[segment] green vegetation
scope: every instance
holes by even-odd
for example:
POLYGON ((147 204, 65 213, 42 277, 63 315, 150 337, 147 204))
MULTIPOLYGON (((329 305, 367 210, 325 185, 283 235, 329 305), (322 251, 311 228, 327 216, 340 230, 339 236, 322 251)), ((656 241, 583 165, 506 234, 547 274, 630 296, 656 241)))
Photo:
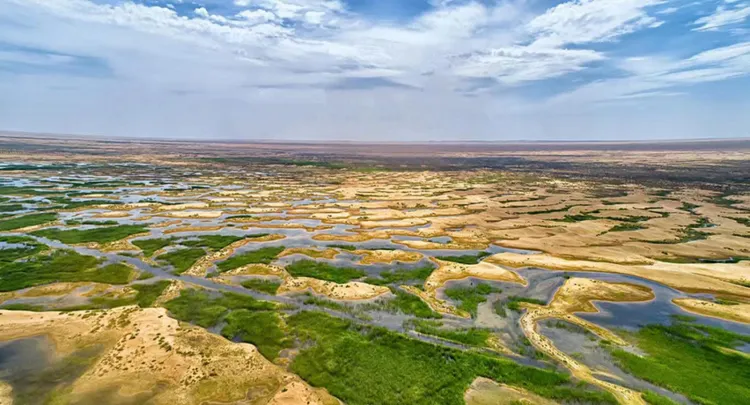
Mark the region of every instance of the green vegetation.
POLYGON ((195 262, 207 253, 201 248, 183 248, 159 255, 155 260, 166 262, 173 267, 173 272, 176 274, 180 274, 189 269, 195 262))
POLYGON ((750 227, 750 218, 732 217, 728 217, 731 219, 740 224, 750 227))
POLYGON ((646 229, 646 227, 642 225, 634 223, 624 223, 613 226, 608 232, 614 232, 633 231, 642 229, 646 229))
POLYGON ((247 309, 238 309, 228 314, 224 320, 227 323, 220 333, 226 338, 250 343, 256 346, 261 354, 270 359, 276 358, 281 350, 285 348, 291 347, 292 341, 286 334, 282 327, 282 321, 277 313, 268 311, 251 311, 247 309))
POLYGON ((624 222, 631 223, 635 223, 647 221, 652 218, 651 217, 645 216, 627 216, 623 217, 603 217, 606 219, 624 222))
POLYGON ((443 347, 420 341, 380 328, 361 326, 346 320, 334 318, 323 313, 303 311, 292 316, 286 322, 300 341, 314 343, 312 347, 304 349, 294 358, 291 369, 312 385, 326 388, 329 392, 350 405, 371 404, 464 404, 463 393, 477 376, 484 376, 503 383, 519 386, 541 395, 561 401, 604 403, 616 403, 609 393, 588 390, 571 384, 567 375, 552 371, 523 366, 506 359, 443 347))
POLYGON ((0 205, 0 212, 10 212, 19 211, 24 209, 22 205, 20 204, 2 204, 4 205, 0 205))
POLYGON ((155 276, 153 273, 146 271, 141 271, 141 272, 137 278, 137 280, 146 280, 154 277, 155 276))
POLYGON ((455 301, 459 302, 458 308, 470 313, 472 317, 476 317, 477 313, 477 308, 480 303, 485 302, 488 295, 492 293, 498 293, 502 291, 487 284, 481 283, 473 287, 462 287, 446 288, 444 292, 446 296, 455 301))
POLYGON ((82 221, 78 220, 69 220, 64 223, 67 225, 95 225, 100 226, 117 225, 118 223, 117 221, 111 220, 100 221, 86 220, 82 221))
POLYGON ((244 214, 242 215, 234 215, 226 217, 227 220, 238 219, 247 219, 254 218, 254 215, 244 214))
POLYGON ((648 404, 653 405, 680 405, 668 397, 658 394, 652 391, 642 391, 642 397, 648 404))
POLYGON ((74 229, 68 230, 57 228, 45 229, 33 232, 32 235, 60 241, 67 244, 90 243, 90 242, 107 243, 120 240, 127 237, 135 234, 147 232, 148 228, 142 225, 120 225, 118 226, 94 228, 85 230, 74 229))
POLYGON ((357 250, 357 247, 353 245, 339 244, 330 244, 332 245, 327 245, 328 248, 336 248, 348 251, 352 251, 357 250))
POLYGON ((441 315, 434 311, 423 301, 419 297, 397 288, 391 287, 391 292, 395 295, 394 299, 382 300, 372 304, 363 304, 363 308, 381 310, 393 313, 399 312, 410 315, 413 315, 419 318, 441 318, 441 315))
POLYGON ((51 222, 57 220, 57 214, 51 213, 42 213, 38 214, 33 214, 2 220, 0 220, 0 231, 9 231, 22 228, 39 225, 51 222))
POLYGON ((441 260, 454 262, 457 263, 470 265, 479 263, 483 258, 491 254, 487 252, 481 252, 475 255, 471 255, 467 254, 468 255, 452 256, 436 256, 436 258, 441 260))
POLYGON ((275 295, 281 284, 280 282, 276 281, 269 280, 263 279, 250 279, 245 281, 240 284, 246 288, 268 294, 275 295))
POLYGON ((232 256, 226 260, 218 263, 217 266, 220 272, 224 272, 250 264, 270 264, 277 256, 280 253, 286 248, 282 246, 277 247, 266 247, 232 256))
POLYGON ((530 211, 525 214, 533 215, 550 213, 563 212, 567 211, 571 208, 577 206, 575 205, 568 205, 564 207, 557 209, 550 209, 542 210, 530 211))
POLYGON ((0 243, 4 243, 8 245, 0 250, 0 268, 16 260, 35 255, 43 251, 47 250, 47 246, 38 242, 34 239, 26 236, 0 236, 0 243), (9 246, 11 245, 20 245, 18 246, 9 246))
POLYGON ((475 328, 463 329, 444 329, 442 323, 438 321, 416 320, 409 322, 414 326, 414 330, 420 333, 435 336, 447 340, 471 346, 484 347, 487 345, 487 340, 490 335, 490 331, 486 329, 475 328))
POLYGON ((687 202, 682 202, 682 203, 681 207, 677 208, 680 210, 685 211, 692 213, 693 213, 693 210, 700 207, 700 205, 695 204, 687 202))
POLYGON ((729 198, 732 194, 723 193, 718 195, 714 196, 709 199, 710 202, 720 206, 731 208, 736 208, 732 205, 742 203, 742 200, 729 198))
POLYGON ((126 284, 131 280, 132 269, 121 264, 111 264, 98 269, 102 261, 96 257, 83 255, 71 250, 55 250, 50 255, 42 254, 31 257, 23 261, 4 263, 0 268, 0 291, 12 291, 48 283, 59 282, 88 281, 115 284, 126 284))
POLYGON ((131 243, 136 246, 140 248, 145 256, 148 257, 152 256, 155 252, 174 243, 176 240, 176 238, 156 238, 152 239, 133 240, 131 243))
POLYGON ((190 247, 203 247, 213 251, 218 251, 239 240, 243 239, 243 237, 227 235, 204 235, 196 237, 197 239, 186 240, 179 243, 182 245, 190 247))
POLYGON ((519 303, 523 302, 535 304, 540 305, 546 305, 546 301, 533 298, 514 296, 510 296, 505 302, 507 308, 514 311, 520 311, 521 308, 519 303))
POLYGON ((566 215, 561 219, 560 219, 556 221, 571 223, 576 222, 580 222, 590 220, 594 220, 599 219, 599 218, 593 215, 586 213, 587 214, 582 214, 566 215))
POLYGON ((286 266, 286 270, 293 276, 298 277, 310 277, 342 284, 364 276, 365 272, 356 268, 342 267, 337 267, 324 262, 320 262, 312 260, 300 260, 286 266))
POLYGON ((241 341, 254 344, 263 355, 270 359, 274 359, 280 350, 291 346, 291 342, 284 330, 282 320, 277 312, 272 312, 277 307, 273 303, 257 300, 248 296, 231 293, 224 293, 217 296, 211 296, 206 291, 190 290, 183 290, 179 297, 167 302, 165 306, 175 318, 196 324, 203 327, 212 327, 217 325, 222 321, 227 322, 220 333, 229 339, 241 341))
POLYGON ((143 308, 151 307, 157 299, 170 284, 170 280, 162 280, 157 282, 149 284, 137 284, 130 286, 137 292, 135 296, 119 298, 99 297, 95 297, 91 299, 91 304, 75 307, 62 309, 67 311, 78 310, 111 308, 130 305, 137 305, 143 308))
POLYGON ((102 205, 118 205, 123 203, 115 200, 98 200, 94 199, 90 200, 81 200, 77 201, 66 197, 48 197, 47 199, 51 202, 57 204, 62 204, 54 207, 61 209, 68 210, 86 207, 102 205))
POLYGON ((741 335, 721 329, 684 321, 693 317, 687 318, 675 318, 675 322, 670 326, 652 325, 641 328, 634 336, 638 346, 647 355, 641 356, 622 350, 611 348, 612 354, 624 370, 638 377, 675 392, 682 393, 692 401, 701 404, 732 404, 745 402, 750 396, 750 358, 740 354, 731 353, 725 350, 750 342, 750 336, 741 335))
POLYGON ((423 283, 429 276, 433 272, 435 268, 431 263, 414 269, 394 269, 381 272, 378 277, 367 277, 364 282, 375 285, 384 285, 397 283, 416 282, 423 283))

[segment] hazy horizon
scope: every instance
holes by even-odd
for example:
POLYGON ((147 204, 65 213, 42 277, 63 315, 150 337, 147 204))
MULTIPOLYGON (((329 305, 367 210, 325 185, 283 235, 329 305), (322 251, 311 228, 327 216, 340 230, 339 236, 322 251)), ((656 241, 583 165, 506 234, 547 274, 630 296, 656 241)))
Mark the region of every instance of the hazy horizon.
POLYGON ((750 121, 750 4, 744 1, 578 0, 565 2, 536 0, 470 1, 434 0, 364 2, 360 0, 0 0, 0 129, 62 135, 193 140, 411 142, 637 141, 748 138, 750 121))

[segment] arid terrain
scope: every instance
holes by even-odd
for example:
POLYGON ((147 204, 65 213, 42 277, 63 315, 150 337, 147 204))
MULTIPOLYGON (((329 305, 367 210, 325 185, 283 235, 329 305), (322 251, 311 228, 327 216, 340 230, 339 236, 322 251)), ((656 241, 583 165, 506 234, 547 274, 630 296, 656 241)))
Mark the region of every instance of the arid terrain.
POLYGON ((750 140, 644 143, 332 144, 139 141, 0 133, 0 404, 618 404, 741 404, 750 402, 750 140))

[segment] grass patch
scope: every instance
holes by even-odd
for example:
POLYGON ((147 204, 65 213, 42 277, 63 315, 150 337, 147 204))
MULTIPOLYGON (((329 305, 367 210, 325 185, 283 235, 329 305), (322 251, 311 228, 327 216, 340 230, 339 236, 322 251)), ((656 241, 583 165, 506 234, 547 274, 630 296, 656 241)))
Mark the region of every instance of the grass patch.
POLYGON ((646 229, 646 227, 642 225, 635 223, 621 223, 623 224, 618 224, 610 228, 608 232, 616 232, 633 231, 642 229, 646 229))
POLYGON ((72 250, 55 250, 50 255, 42 254, 31 257, 25 260, 7 263, 0 267, 0 291, 12 291, 39 285, 57 282, 64 282, 87 281, 114 284, 126 284, 131 280, 132 271, 130 267, 120 264, 112 264, 99 268, 102 260, 92 256, 82 255, 72 250))
POLYGON ((39 225, 51 222, 57 220, 57 214, 53 213, 41 213, 37 214, 33 214, 2 220, 0 220, 0 231, 9 231, 22 228, 39 225))
POLYGON ((480 283, 473 287, 460 287, 448 288, 444 290, 446 296, 455 301, 459 302, 458 308, 470 313, 472 317, 476 317, 478 305, 486 301, 488 295, 492 293, 498 293, 502 291, 488 284, 480 283))
POLYGON ((353 251, 357 250, 357 247, 353 245, 341 244, 330 244, 332 245, 327 245, 328 248, 335 248, 344 250, 349 251, 353 251))
POLYGON ((354 279, 363 277, 366 273, 360 269, 345 267, 337 267, 324 262, 320 262, 312 260, 300 260, 286 266, 286 270, 293 276, 298 277, 310 277, 322 280, 329 281, 341 284, 346 283, 354 279))
POLYGON ((34 239, 26 236, 0 236, 0 243, 6 244, 6 246, 0 249, 0 267, 20 259, 32 256, 48 249, 46 245, 38 242, 34 239))
POLYGON ((653 405, 680 405, 679 403, 674 401, 668 397, 658 394, 652 391, 642 391, 642 397, 648 404, 653 405))
POLYGON ((571 208, 577 206, 575 205, 568 205, 562 208, 554 209, 539 210, 526 212, 528 213, 525 213, 531 215, 543 214, 561 212, 565 212, 569 210, 571 208))
POLYGON ((212 296, 205 291, 192 289, 182 290, 179 297, 173 299, 167 302, 164 306, 176 319, 192 323, 206 328, 216 326, 230 310, 244 309, 256 311, 261 310, 271 310, 275 308, 275 304, 269 302, 257 300, 249 296, 232 293, 224 293, 217 296, 212 296))
POLYGON ((370 304, 363 304, 363 308, 379 310, 395 313, 399 312, 404 314, 413 315, 419 318, 441 318, 440 314, 432 310, 426 303, 416 296, 400 289, 391 287, 390 290, 396 296, 393 299, 383 300, 370 304))
POLYGON ((436 258, 441 260, 470 265, 474 264, 478 264, 482 259, 490 255, 490 253, 486 252, 481 252, 475 255, 468 255, 470 254, 465 255, 455 256, 436 256, 436 258))
POLYGON ((416 282, 422 283, 434 271, 435 267, 431 264, 430 264, 413 269, 395 269, 381 272, 378 277, 367 277, 364 282, 375 285, 384 285, 397 283, 416 282))
POLYGON ((0 205, 0 212, 13 212, 23 210, 23 205, 19 204, 2 204, 4 205, 0 205))
POLYGON ((276 281, 261 279, 249 279, 241 283, 242 286, 248 289, 272 295, 275 295, 281 284, 280 282, 276 281))
POLYGON ((454 342, 477 347, 487 347, 487 339, 490 337, 490 331, 486 329, 475 328, 461 329, 444 329, 441 322, 437 321, 415 320, 410 323, 414 326, 414 330, 420 333, 437 337, 454 342))
POLYGON ((719 349, 724 348, 732 348, 745 343, 750 343, 750 336, 741 335, 721 329, 689 322, 682 322, 678 317, 675 323, 668 326, 658 325, 651 325, 641 328, 634 336, 639 348, 647 354, 643 357, 618 349, 612 349, 612 354, 624 370, 647 381, 685 395, 692 401, 701 404, 735 404, 744 403, 750 396, 750 359, 742 355, 728 354, 719 349))
POLYGON ((204 235, 197 238, 198 239, 186 240, 179 243, 182 245, 192 247, 202 247, 214 251, 220 250, 233 243, 242 239, 243 237, 227 235, 204 235))
POLYGON ((217 267, 221 273, 250 264, 270 264, 277 256, 280 253, 286 248, 282 246, 277 247, 266 247, 232 256, 224 261, 217 263, 217 267))
POLYGON ((195 262, 207 253, 201 248, 183 248, 159 255, 156 260, 168 263, 173 267, 173 273, 180 274, 189 269, 195 262))
POLYGON ((287 335, 282 327, 282 321, 277 313, 268 311, 251 311, 247 309, 239 309, 229 313, 224 320, 228 324, 222 329, 221 334, 225 337, 232 340, 239 340, 255 345, 258 349, 260 353, 269 359, 275 359, 282 349, 291 347, 292 341, 287 335))
POLYGON ((291 370, 314 386, 323 387, 349 405, 372 404, 464 404, 463 393, 477 376, 484 376, 502 383, 516 385, 553 399, 583 402, 616 403, 611 395, 601 391, 591 391, 572 385, 567 375, 552 371, 523 366, 505 359, 443 347, 420 341, 380 328, 362 326, 318 312, 304 311, 291 316, 287 321, 297 339, 314 344, 298 353, 291 365, 291 370))
POLYGON ((580 222, 590 220, 594 220, 599 219, 599 218, 593 215, 587 214, 575 214, 573 215, 566 215, 561 219, 556 220, 556 221, 569 223, 580 222))
POLYGON ((174 243, 176 240, 176 238, 156 238, 152 239, 133 240, 131 243, 136 246, 140 248, 145 256, 148 257, 152 256, 155 252, 174 243))
POLYGON ((509 309, 515 311, 520 311, 521 307, 520 308, 520 303, 524 302, 529 303, 540 305, 546 305, 546 301, 538 299, 532 298, 515 296, 511 296, 505 302, 505 306, 509 309))
POLYGON ((140 233, 147 232, 148 228, 142 225, 120 225, 118 226, 93 228, 85 230, 74 229, 68 230, 57 228, 45 229, 33 232, 32 235, 60 241, 67 244, 74 244, 95 242, 100 243, 107 243, 120 240, 132 235, 140 233))
POLYGON ((695 204, 687 202, 682 202, 682 205, 677 209, 684 211, 692 213, 695 209, 700 207, 700 205, 695 204))

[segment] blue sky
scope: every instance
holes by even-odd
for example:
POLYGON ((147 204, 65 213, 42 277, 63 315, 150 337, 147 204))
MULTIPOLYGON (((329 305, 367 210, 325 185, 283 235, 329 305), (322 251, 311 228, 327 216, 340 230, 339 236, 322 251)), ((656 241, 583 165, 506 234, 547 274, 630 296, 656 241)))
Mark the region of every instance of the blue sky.
POLYGON ((531 0, 320 0, 0 0, 0 129, 39 132, 139 137, 391 141, 469 140, 638 140, 750 136, 750 0, 581 0, 562 2, 531 0))

